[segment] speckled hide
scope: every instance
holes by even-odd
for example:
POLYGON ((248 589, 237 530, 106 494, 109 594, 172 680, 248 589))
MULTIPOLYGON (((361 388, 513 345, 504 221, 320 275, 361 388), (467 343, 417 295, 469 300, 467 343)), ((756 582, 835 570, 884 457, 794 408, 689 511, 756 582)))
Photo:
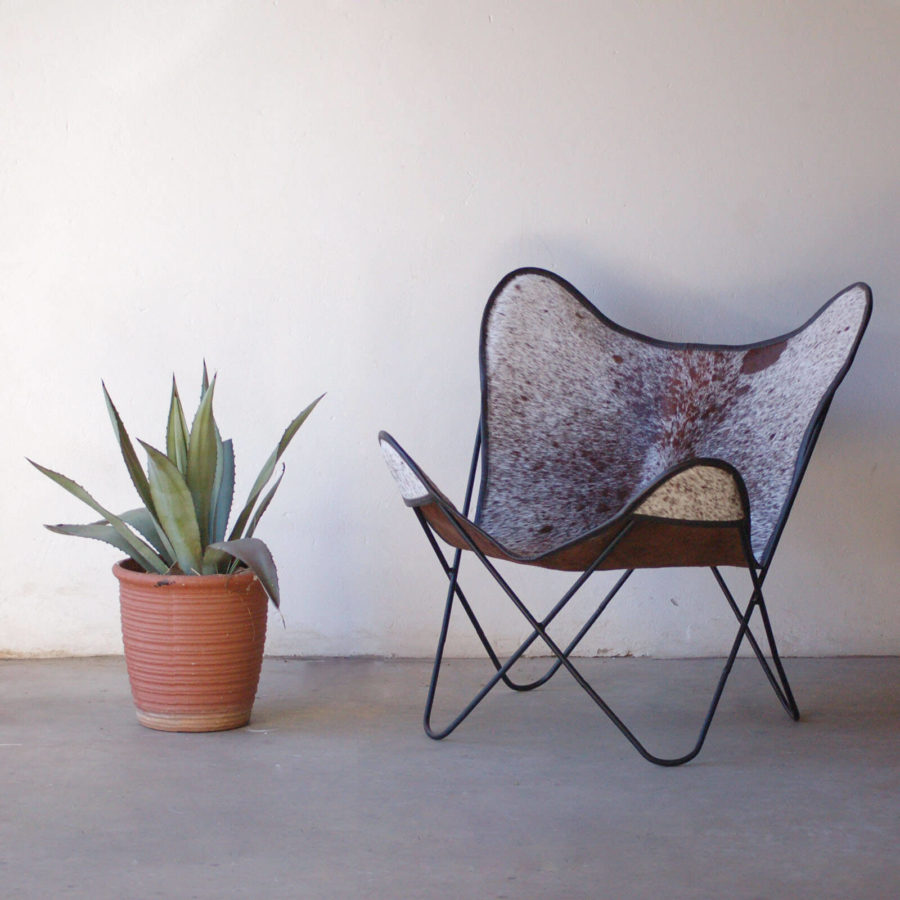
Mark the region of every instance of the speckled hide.
POLYGON ((632 504, 636 513, 666 518, 724 521, 742 517, 740 481, 717 465, 688 467, 692 461, 721 460, 737 471, 747 489, 753 554, 762 561, 776 533, 817 419, 847 368, 870 313, 871 293, 864 284, 848 287, 795 332, 751 346, 676 344, 653 340, 616 326, 560 277, 540 270, 519 270, 501 281, 485 309, 481 348, 484 438, 481 494, 477 524, 499 544, 524 557, 537 557, 593 531, 632 504))

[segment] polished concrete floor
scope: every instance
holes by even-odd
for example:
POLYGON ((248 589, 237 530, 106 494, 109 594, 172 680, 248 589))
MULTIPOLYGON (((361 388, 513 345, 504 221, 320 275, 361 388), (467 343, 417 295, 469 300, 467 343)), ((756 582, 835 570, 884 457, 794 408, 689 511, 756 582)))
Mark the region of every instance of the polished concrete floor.
MULTIPOLYGON (((565 672, 532 695, 495 691, 453 736, 438 744, 424 737, 419 720, 430 667, 423 661, 266 659, 251 726, 238 731, 206 735, 165 734, 143 729, 134 718, 122 659, 0 661, 0 896, 7 898, 543 898, 842 898, 900 898, 900 659, 787 660, 803 718, 797 725, 784 714, 754 661, 739 660, 702 753, 694 762, 675 770, 651 766, 637 755, 565 672)), ((675 753, 690 745, 718 671, 719 661, 585 660, 583 669, 655 750, 675 753)), ((486 670, 476 661, 451 661, 441 681, 440 714, 463 702, 486 670)))

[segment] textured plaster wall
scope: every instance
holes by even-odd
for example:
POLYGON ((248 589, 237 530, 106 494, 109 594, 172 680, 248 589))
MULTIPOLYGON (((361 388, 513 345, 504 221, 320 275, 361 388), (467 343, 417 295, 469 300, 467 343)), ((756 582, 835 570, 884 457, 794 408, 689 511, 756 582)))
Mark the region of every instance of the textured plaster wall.
MULTIPOLYGON (((379 457, 375 432, 388 427, 452 496, 460 497, 478 410, 477 332, 484 301, 497 279, 515 266, 536 265, 558 270, 624 325, 673 340, 753 341, 794 327, 846 284, 865 279, 874 287, 876 313, 854 369, 839 393, 768 583, 769 604, 787 654, 897 653, 900 648, 897 593, 900 498, 898 357, 900 266, 900 6, 884 2, 287 2, 28 2, 0 3, 0 341, 3 394, 0 653, 90 654, 120 651, 112 549, 46 533, 40 523, 91 519, 90 513, 27 466, 26 454, 73 476, 114 509, 134 503, 103 407, 99 379, 104 378, 133 434, 160 443, 172 371, 193 403, 203 356, 220 374, 216 408, 224 430, 235 438, 242 494, 290 417, 319 392, 329 393, 286 456, 288 474, 262 528, 280 564, 286 625, 270 620, 270 653, 428 655, 439 623, 443 579, 379 457)), ((707 572, 643 574, 584 643, 586 652, 682 655, 722 653, 735 625, 707 572)), ((525 632, 499 599, 484 614, 491 634, 506 648, 525 632)), ((560 578, 526 571, 515 580, 541 609, 560 578)), ((460 628, 451 652, 472 653, 476 642, 460 628)))

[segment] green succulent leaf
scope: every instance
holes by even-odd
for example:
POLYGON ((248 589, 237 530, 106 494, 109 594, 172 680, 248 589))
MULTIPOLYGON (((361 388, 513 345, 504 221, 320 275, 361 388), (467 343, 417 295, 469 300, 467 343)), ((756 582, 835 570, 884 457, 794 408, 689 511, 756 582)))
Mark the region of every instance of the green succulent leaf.
POLYGON ((215 376, 204 394, 192 424, 189 443, 186 481, 192 497, 196 514, 196 520, 199 524, 201 541, 203 546, 209 543, 213 490, 216 475, 219 439, 213 413, 212 404, 215 387, 215 376))
POLYGON ((231 574, 237 566, 237 561, 231 556, 220 550, 213 549, 212 545, 208 545, 204 551, 203 562, 203 575, 220 574, 231 574))
POLYGON ((104 521, 99 523, 81 524, 44 525, 49 531, 59 534, 90 538, 110 544, 126 555, 130 557, 143 566, 140 560, 136 559, 133 549, 111 525, 104 521))
POLYGON ((214 542, 224 540, 233 501, 235 476, 235 465, 232 439, 219 442, 216 475, 213 489, 210 525, 210 540, 214 542))
POLYGON ((245 537, 249 538, 253 537, 257 526, 261 518, 268 508, 284 476, 286 468, 283 463, 281 472, 275 483, 260 503, 251 519, 246 531, 245 537))
POLYGON ((205 359, 203 361, 202 372, 201 395, 201 400, 208 390, 210 384, 207 367, 205 359))
POLYGON ((230 535, 231 540, 240 539, 244 533, 244 529, 252 513, 254 506, 262 491, 271 478, 277 464, 292 439, 300 427, 305 421, 325 394, 318 397, 297 416, 288 426, 274 451, 264 465, 252 487, 246 503, 237 520, 230 535))
MULTIPOLYGON (((132 443, 121 419, 104 384, 103 389, 108 411, 130 476, 140 498, 143 502, 150 520, 153 524, 153 530, 137 528, 171 567, 175 560, 171 544, 156 518, 154 505, 148 479, 138 459, 132 443)), ((173 395, 177 400, 177 396, 173 377, 173 395)), ((182 426, 184 419, 182 411, 181 416, 182 426)), ((177 406, 180 413, 180 400, 177 406)))
POLYGON ((145 538, 170 567, 174 565, 176 561, 175 553, 169 540, 158 521, 144 506, 120 513, 120 518, 145 538))
POLYGON ((172 545, 178 564, 184 574, 202 573, 202 544, 193 499, 185 479, 171 460, 165 455, 145 442, 140 442, 148 454, 149 482, 159 522, 172 545))
POLYGON ((119 446, 128 471, 135 488, 141 500, 149 510, 153 513, 153 503, 147 476, 141 466, 131 440, 106 388, 105 383, 101 383, 108 411, 119 446))
POLYGON ((99 504, 83 487, 67 477, 42 466, 31 460, 28 460, 36 469, 100 514, 114 529, 129 548, 128 553, 145 571, 164 573, 169 568, 150 546, 141 540, 131 531, 123 520, 99 504))
POLYGON ((276 608, 280 605, 280 598, 277 571, 273 557, 265 543, 255 538, 244 538, 242 539, 211 543, 207 549, 207 555, 211 551, 218 551, 223 552, 237 559, 251 569, 260 581, 276 608))
POLYGON ((176 382, 173 375, 171 397, 166 436, 167 455, 183 475, 187 473, 189 433, 176 382))

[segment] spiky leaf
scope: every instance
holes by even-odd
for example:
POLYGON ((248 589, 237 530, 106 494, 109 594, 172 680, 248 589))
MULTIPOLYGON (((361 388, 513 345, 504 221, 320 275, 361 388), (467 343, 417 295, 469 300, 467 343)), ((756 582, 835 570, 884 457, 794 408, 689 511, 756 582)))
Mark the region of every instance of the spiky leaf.
POLYGON ((189 433, 183 409, 174 376, 173 375, 171 397, 166 436, 167 455, 183 475, 187 473, 189 433))
POLYGON ((168 457, 147 443, 140 441, 148 454, 149 482, 159 522, 172 545, 178 565, 185 574, 202 572, 202 545, 193 500, 185 479, 168 457))
POLYGON ((261 518, 268 508, 284 476, 286 467, 282 464, 281 472, 275 483, 260 503, 249 523, 247 528, 245 537, 249 538, 253 537, 257 526, 261 518))
POLYGON ((244 533, 244 529, 252 513, 254 506, 262 491, 271 478, 277 464, 296 432, 305 421, 325 394, 318 397, 295 418, 288 426, 274 451, 264 465, 252 487, 247 501, 236 522, 230 536, 231 540, 240 539, 244 533))
POLYGON ((110 524, 129 547, 129 554, 145 571, 166 572, 168 567, 149 545, 142 541, 131 531, 123 520, 99 504, 83 487, 67 477, 42 466, 29 459, 28 461, 39 471, 97 512, 110 524))
MULTIPOLYGON (((126 555, 134 559, 134 552, 130 546, 115 529, 114 527, 104 521, 99 523, 81 524, 44 525, 49 531, 59 534, 90 538, 110 544, 126 555)), ((140 560, 135 560, 141 566, 140 560)))
POLYGON ((153 502, 147 477, 139 461, 130 438, 106 388, 105 383, 101 383, 110 419, 128 471, 137 492, 141 500, 149 510, 153 513, 153 502))
POLYGON ((161 526, 145 507, 140 507, 120 513, 120 518, 145 538, 169 566, 175 565, 176 560, 175 554, 171 544, 161 526))
POLYGON ((232 439, 219 442, 216 475, 213 492, 213 503, 211 511, 210 530, 210 540, 214 542, 224 540, 233 501, 235 474, 235 465, 232 439))
POLYGON ((215 387, 215 376, 203 396, 192 424, 189 443, 186 481, 192 497, 199 525, 202 547, 209 543, 213 487, 216 474, 218 451, 217 431, 212 408, 212 403, 215 387))
POLYGON ((277 571, 272 555, 265 543, 255 538, 245 538, 243 539, 218 542, 209 545, 206 552, 219 551, 234 557, 249 567, 260 581, 276 608, 280 605, 280 598, 277 571))

